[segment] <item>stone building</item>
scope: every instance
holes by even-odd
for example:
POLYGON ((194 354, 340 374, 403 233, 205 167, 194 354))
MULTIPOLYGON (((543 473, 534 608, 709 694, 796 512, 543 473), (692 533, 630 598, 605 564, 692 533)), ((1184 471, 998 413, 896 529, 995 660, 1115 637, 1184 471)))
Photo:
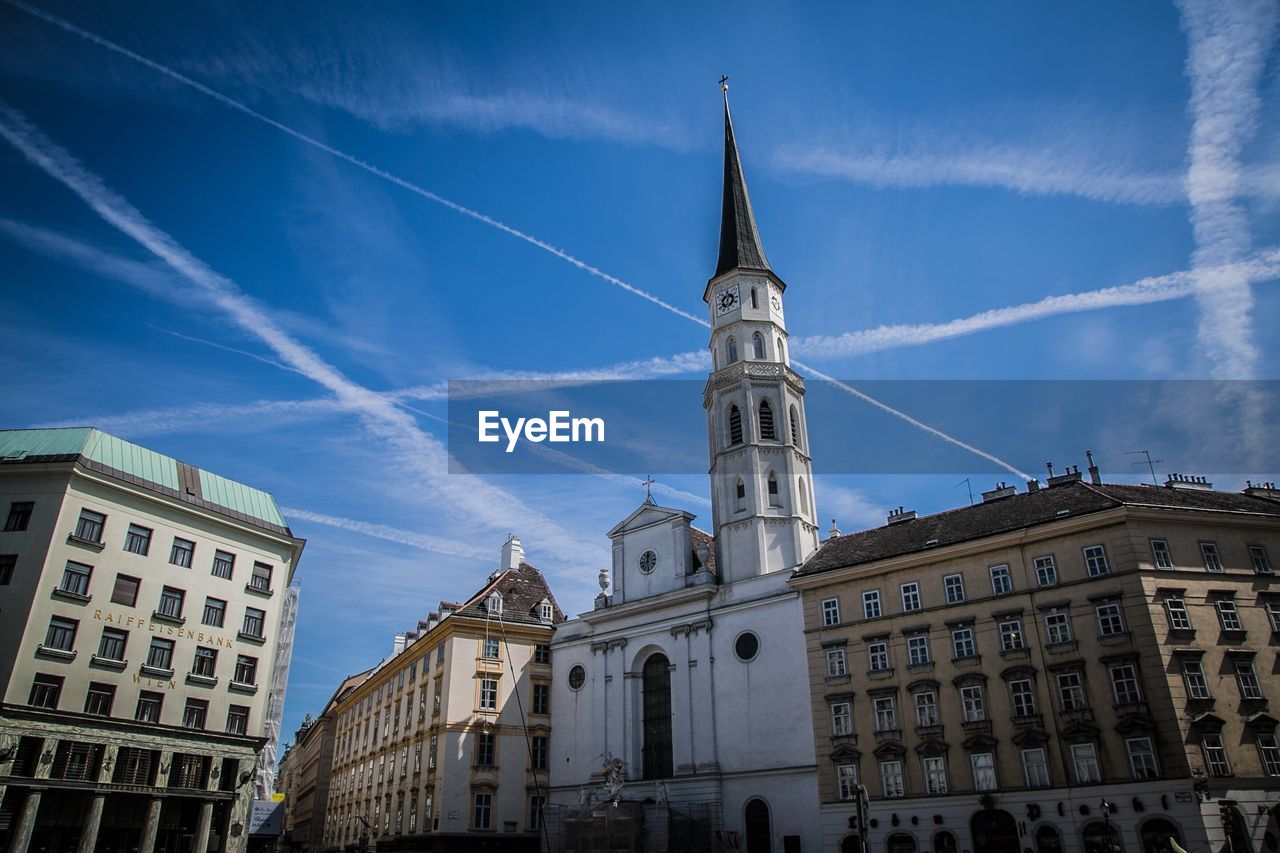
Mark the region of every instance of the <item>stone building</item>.
POLYGON ((291 534, 271 495, 100 432, 84 428, 0 431, 0 612, 0 671, 4 688, 0 719, 0 841, 13 853, 44 849, 170 851, 244 851, 258 755, 269 742, 268 700, 274 685, 283 601, 305 543, 291 534))
POLYGON ((549 651, 553 626, 564 618, 541 573, 526 561, 520 540, 512 536, 502 548, 501 564, 476 593, 459 604, 445 603, 415 630, 398 637, 394 653, 356 687, 331 705, 336 741, 323 835, 326 849, 358 849, 375 842, 379 851, 538 850, 546 795, 552 665, 549 651))
POLYGON ((1166 853, 1173 838, 1187 850, 1273 850, 1280 838, 1273 814, 1280 792, 1280 756, 1271 701, 1280 702, 1276 649, 1280 636, 1280 586, 1273 581, 1271 557, 1280 551, 1280 491, 1250 488, 1242 494, 1214 491, 1202 479, 1173 478, 1164 486, 1104 485, 1091 463, 1087 482, 1076 469, 1020 494, 1001 483, 980 504, 924 517, 898 510, 883 527, 828 539, 791 581, 803 596, 825 850, 859 850, 859 823, 872 850, 1005 853, 1166 853), (865 811, 858 805, 863 785, 870 801, 865 811))

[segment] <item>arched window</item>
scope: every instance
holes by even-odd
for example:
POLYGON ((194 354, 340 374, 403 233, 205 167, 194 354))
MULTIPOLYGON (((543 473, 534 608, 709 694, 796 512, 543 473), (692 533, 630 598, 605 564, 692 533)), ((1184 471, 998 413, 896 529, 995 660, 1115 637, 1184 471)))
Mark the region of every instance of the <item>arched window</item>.
POLYGON ((733 364, 738 360, 736 339, 731 336, 727 340, 727 364, 733 364))
POLYGON ((744 811, 745 848, 748 853, 771 853, 772 847, 771 825, 769 809, 767 803, 759 798, 753 798, 746 803, 744 811))
POLYGON ((777 356, 779 361, 785 361, 786 357, 785 343, 781 337, 777 338, 777 356))
POLYGON ((799 427, 799 422, 797 409, 795 405, 791 405, 789 409, 789 423, 791 435, 791 443, 798 448, 802 448, 801 441, 801 433, 799 427))
POLYGON ((777 440, 775 424, 771 406, 767 400, 762 400, 759 409, 759 427, 761 439, 770 440, 777 440))
POLYGON ((750 291, 750 295, 751 307, 754 309, 758 308, 757 294, 757 290, 753 287, 750 291))
POLYGON ((767 486, 769 505, 773 507, 780 507, 781 503, 779 493, 778 479, 775 473, 771 471, 768 476, 767 481, 767 486))
POLYGON ((643 779, 664 779, 673 776, 670 668, 667 656, 656 652, 646 660, 643 667, 643 735, 642 758, 643 779))
POLYGON ((804 478, 802 476, 799 480, 798 489, 799 505, 802 514, 808 514, 808 501, 806 485, 804 478))
POLYGON ((1123 849, 1120 838, 1114 827, 1107 822, 1095 821, 1086 825, 1082 833, 1082 837, 1085 853, 1118 853, 1123 849))
POLYGON ((736 511, 744 511, 746 508, 746 494, 745 483, 742 478, 738 478, 736 482, 735 491, 735 507, 736 511))
POLYGON ((736 405, 731 405, 729 410, 728 417, 729 442, 730 446, 739 444, 743 442, 743 432, 741 412, 736 405))
POLYGON ((759 333, 754 333, 752 338, 753 348, 753 358, 759 360, 763 360, 765 357, 763 338, 759 333))

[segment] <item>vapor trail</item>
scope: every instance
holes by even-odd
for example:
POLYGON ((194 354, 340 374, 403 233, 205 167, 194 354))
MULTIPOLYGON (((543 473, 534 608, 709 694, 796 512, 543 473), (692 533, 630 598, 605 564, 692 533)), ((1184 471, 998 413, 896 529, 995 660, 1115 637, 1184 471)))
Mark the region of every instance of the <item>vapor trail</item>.
POLYGON ((445 555, 479 559, 485 559, 492 556, 489 550, 465 543, 383 525, 317 513, 298 508, 282 507, 281 511, 288 517, 308 521, 445 555))

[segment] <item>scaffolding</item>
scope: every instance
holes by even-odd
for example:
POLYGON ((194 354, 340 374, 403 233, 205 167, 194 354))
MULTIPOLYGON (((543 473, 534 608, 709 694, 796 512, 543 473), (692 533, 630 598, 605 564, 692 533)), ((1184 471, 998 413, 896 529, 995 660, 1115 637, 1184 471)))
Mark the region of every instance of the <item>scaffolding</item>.
POLYGON ((300 586, 295 583, 287 588, 283 600, 275 656, 272 681, 264 723, 264 731, 267 741, 258 758, 255 799, 268 801, 275 790, 277 757, 279 749, 285 697, 292 653, 300 591, 300 586))

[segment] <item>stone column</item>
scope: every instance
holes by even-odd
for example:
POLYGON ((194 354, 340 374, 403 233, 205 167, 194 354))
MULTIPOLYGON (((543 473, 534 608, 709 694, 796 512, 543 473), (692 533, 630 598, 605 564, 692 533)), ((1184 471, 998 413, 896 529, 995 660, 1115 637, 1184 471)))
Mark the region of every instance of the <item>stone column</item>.
MULTIPOLYGON (((212 819, 213 803, 205 800, 201 805, 193 846, 192 853, 207 853, 212 819)), ((80 853, 86 853, 86 851, 80 851, 80 853)))
POLYGON ((105 801, 105 794, 95 793, 93 797, 82 827, 77 853, 93 853, 95 848, 105 801))
POLYGON ((32 837, 42 796, 42 789, 33 789, 28 791, 9 848, 9 853, 26 853, 32 837))
POLYGON ((143 833, 138 849, 138 853, 153 853, 157 840, 162 802, 159 797, 153 797, 149 802, 143 833))

